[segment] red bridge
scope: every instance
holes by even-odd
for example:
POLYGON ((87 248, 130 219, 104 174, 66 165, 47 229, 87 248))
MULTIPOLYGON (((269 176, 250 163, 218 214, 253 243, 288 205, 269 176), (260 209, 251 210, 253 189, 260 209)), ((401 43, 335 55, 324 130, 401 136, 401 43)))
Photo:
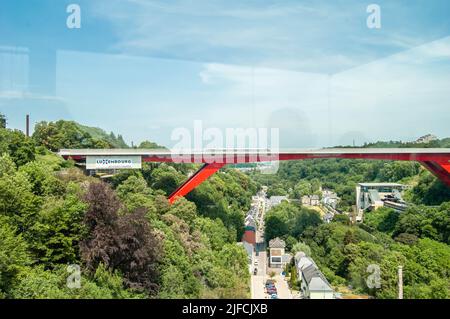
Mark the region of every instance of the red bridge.
MULTIPOLYGON (((204 164, 196 173, 191 176, 168 197, 171 204, 178 198, 186 195, 210 176, 227 164, 295 160, 300 160, 324 158, 365 159, 381 160, 416 161, 420 163, 443 182, 450 187, 450 149, 445 148, 387 148, 383 149, 377 148, 335 148, 333 149, 305 150, 282 150, 275 152, 264 150, 214 150, 188 151, 184 150, 179 152, 166 150, 124 149, 70 149, 62 150, 58 153, 66 159, 72 159, 78 162, 85 163, 90 157, 94 159, 127 159, 138 158, 139 162, 164 162, 187 163, 200 163, 204 164)), ((119 169, 121 167, 110 167, 119 169)))

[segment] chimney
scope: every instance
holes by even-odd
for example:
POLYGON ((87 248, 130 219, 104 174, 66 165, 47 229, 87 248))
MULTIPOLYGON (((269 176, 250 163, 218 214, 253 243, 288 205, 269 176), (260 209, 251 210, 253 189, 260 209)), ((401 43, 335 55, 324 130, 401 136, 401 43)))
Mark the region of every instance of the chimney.
POLYGON ((30 134, 29 126, 30 122, 29 124, 29 114, 27 114, 26 117, 26 136, 28 137, 30 136, 29 132, 30 134))

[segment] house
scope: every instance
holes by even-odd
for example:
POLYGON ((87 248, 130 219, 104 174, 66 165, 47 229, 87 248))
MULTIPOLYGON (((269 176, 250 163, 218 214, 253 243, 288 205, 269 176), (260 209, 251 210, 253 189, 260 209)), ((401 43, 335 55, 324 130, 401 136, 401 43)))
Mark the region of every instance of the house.
POLYGON ((284 241, 277 237, 269 241, 269 267, 272 268, 281 268, 284 264, 285 260, 283 260, 283 256, 285 255, 285 249, 286 245, 284 241))
POLYGON ((305 195, 301 197, 301 201, 302 205, 306 205, 310 206, 310 197, 307 195, 305 195))
POLYGON ((335 299, 335 295, 334 291, 329 283, 325 277, 320 271, 317 266, 312 259, 306 256, 304 252, 298 252, 295 256, 295 263, 297 271, 298 277, 300 280, 300 288, 302 293, 305 298, 314 299, 335 299))
POLYGON ((301 201, 303 205, 310 206, 319 206, 320 204, 320 199, 319 195, 304 195, 306 196, 302 196, 301 201))
POLYGON ((435 135, 429 134, 422 136, 418 138, 415 142, 418 143, 429 143, 433 141, 438 139, 435 135))
POLYGON ((269 203, 270 207, 273 207, 278 205, 281 204, 282 201, 288 201, 288 197, 286 196, 271 196, 269 199, 269 203))
POLYGON ((256 243, 256 229, 257 227, 256 222, 252 214, 248 214, 245 219, 244 224, 244 234, 242 240, 244 242, 251 243, 249 244, 255 245, 256 243))
POLYGON ((323 204, 331 207, 334 209, 336 209, 336 207, 340 199, 335 192, 334 192, 330 190, 323 190, 322 195, 322 202, 323 204))
POLYGON ((319 195, 311 195, 310 198, 311 206, 318 206, 320 203, 320 199, 319 195))

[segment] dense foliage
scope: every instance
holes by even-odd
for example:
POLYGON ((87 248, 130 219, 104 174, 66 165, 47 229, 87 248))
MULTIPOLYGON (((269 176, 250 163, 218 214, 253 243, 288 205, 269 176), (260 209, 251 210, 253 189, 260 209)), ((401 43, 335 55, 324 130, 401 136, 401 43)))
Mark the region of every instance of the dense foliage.
MULTIPOLYGON (((290 203, 284 202, 266 214, 266 240, 277 236, 283 238, 292 253, 302 251, 312 257, 327 278, 335 288, 350 287, 354 292, 366 294, 379 298, 397 298, 397 274, 398 266, 403 266, 404 298, 450 298, 450 189, 415 162, 395 162, 331 159, 312 160, 280 163, 280 169, 276 175, 264 175, 257 172, 252 173, 254 179, 269 186, 269 195, 288 195, 292 199, 300 199, 302 195, 320 194, 319 190, 320 186, 334 190, 342 198, 339 208, 350 213, 355 202, 355 185, 360 182, 401 182, 411 186, 403 195, 410 205, 407 211, 400 213, 384 207, 364 214, 364 223, 352 225, 347 214, 336 215, 331 223, 322 223, 316 212, 302 207, 295 201, 290 203), (374 265, 380 269, 381 286, 377 287, 369 284, 369 280, 374 265)), ((430 145, 419 145, 412 143, 390 142, 378 142, 365 147, 430 147, 430 145)), ((431 142, 434 147, 448 147, 450 139, 431 142)), ((298 287, 298 279, 290 277, 291 287, 298 287)), ((288 266, 288 271, 293 275, 292 266, 288 266)))
POLYGON ((415 237, 415 241, 405 241, 397 236, 394 241, 390 236, 372 229, 356 226, 350 226, 335 222, 328 224, 323 224, 316 228, 309 229, 302 234, 301 239, 311 248, 312 256, 329 280, 336 286, 347 284, 354 288, 357 292, 370 294, 379 298, 397 298, 397 267, 403 265, 405 298, 450 298, 449 278, 450 272, 450 246, 426 237, 420 238, 415 237), (381 284, 379 288, 369 286, 367 280, 371 273, 367 270, 370 264, 376 264, 380 269, 381 284))
MULTIPOLYGON (((0 298, 150 298, 247 298, 249 293, 249 276, 246 251, 236 243, 242 232, 245 211, 249 208, 251 196, 258 187, 247 176, 234 170, 225 170, 203 185, 187 199, 181 199, 171 206, 166 197, 197 167, 193 165, 144 164, 143 170, 123 171, 106 182, 87 176, 70 161, 66 161, 50 152, 63 148, 98 147, 125 147, 122 138, 71 122, 60 121, 52 123, 39 123, 31 139, 19 132, 0 127, 0 298), (75 279, 74 273, 81 284, 75 287, 67 284, 75 279)), ((151 148, 160 146, 146 140, 139 147, 151 148)))
MULTIPOLYGON (((267 242, 274 237, 284 238, 291 253, 302 251, 313 258, 328 279, 335 287, 350 286, 357 292, 366 293, 379 298, 396 298, 397 266, 403 265, 405 298, 450 298, 450 190, 416 163, 350 160, 314 160, 281 163, 279 172, 275 175, 264 175, 253 172, 249 176, 234 169, 223 169, 187 196, 170 205, 166 197, 198 167, 193 165, 145 163, 141 170, 122 171, 106 181, 87 176, 70 161, 66 161, 51 152, 63 148, 128 147, 120 136, 66 121, 38 124, 31 139, 18 130, 5 129, 6 119, 0 115, 0 298, 244 298, 249 296, 249 276, 246 251, 235 242, 242 237, 244 216, 250 205, 251 197, 261 184, 269 185, 269 195, 285 194, 297 200, 303 195, 320 194, 320 187, 332 188, 342 198, 340 209, 349 210, 354 203, 355 184, 362 181, 382 181, 403 182, 411 185, 404 198, 415 204, 402 214, 384 208, 366 214, 363 224, 352 225, 346 215, 337 215, 332 223, 324 223, 316 211, 303 207, 297 202, 284 202, 267 213, 265 220, 267 242), (382 285, 374 289, 367 286, 368 265, 379 265, 382 285), (69 284, 77 281, 81 284, 75 287, 69 284)), ((397 142, 378 143, 366 147, 410 147, 414 145, 397 142)), ((139 148, 159 148, 157 144, 145 140, 139 148)), ((434 146, 448 146, 450 139, 432 142, 434 146)), ((296 276, 290 278, 291 284, 296 286, 296 276)))
MULTIPOLYGON (((55 122, 45 122, 45 121, 37 123, 33 135, 33 139, 37 145, 42 146, 52 151, 56 151, 63 148, 129 148, 129 147, 120 134, 116 136, 113 132, 107 133, 101 128, 87 126, 71 121, 60 120, 55 122)), ((149 141, 142 141, 138 147, 147 149, 164 148, 164 147, 153 142, 149 141)))

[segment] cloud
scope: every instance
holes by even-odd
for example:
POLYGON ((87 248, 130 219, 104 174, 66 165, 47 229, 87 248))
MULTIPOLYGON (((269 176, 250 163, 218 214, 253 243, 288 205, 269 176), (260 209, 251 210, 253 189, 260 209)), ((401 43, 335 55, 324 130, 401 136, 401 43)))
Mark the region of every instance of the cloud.
POLYGON ((331 76, 315 73, 289 71, 267 68, 255 68, 221 64, 205 64, 199 76, 205 85, 215 87, 221 92, 211 114, 205 115, 209 118, 219 108, 224 109, 223 121, 260 126, 275 125, 281 129, 281 136, 286 146, 298 143, 296 147, 309 147, 352 143, 354 138, 357 144, 383 139, 397 139, 410 140, 426 133, 434 133, 444 137, 450 135, 448 106, 450 102, 450 36, 380 60, 365 64, 331 76), (297 126, 299 130, 294 130, 292 123, 297 126), (272 117, 276 114, 276 120, 272 117))
POLYGON ((450 101, 450 72, 450 36, 386 58, 334 75, 332 79, 332 110, 333 127, 337 135, 343 135, 348 131, 362 131, 370 140, 385 139, 408 139, 432 132, 442 137, 450 136, 448 105, 450 101))
MULTIPOLYGON (((438 37, 439 25, 425 24, 419 19, 426 16, 427 12, 420 11, 414 5, 404 6, 380 0, 383 15, 387 20, 382 29, 375 32, 366 28, 365 22, 367 15, 365 4, 358 1, 348 1, 345 6, 337 2, 313 1, 235 1, 196 1, 180 0, 168 2, 159 1, 130 0, 126 1, 110 0, 106 1, 96 1, 92 4, 96 15, 111 22, 119 40, 112 48, 126 54, 140 54, 157 57, 213 63, 233 64, 286 69, 309 72, 335 73, 388 56, 438 37), (418 20, 411 20, 412 15, 418 20)), ((428 11, 439 10, 439 2, 428 11)))

